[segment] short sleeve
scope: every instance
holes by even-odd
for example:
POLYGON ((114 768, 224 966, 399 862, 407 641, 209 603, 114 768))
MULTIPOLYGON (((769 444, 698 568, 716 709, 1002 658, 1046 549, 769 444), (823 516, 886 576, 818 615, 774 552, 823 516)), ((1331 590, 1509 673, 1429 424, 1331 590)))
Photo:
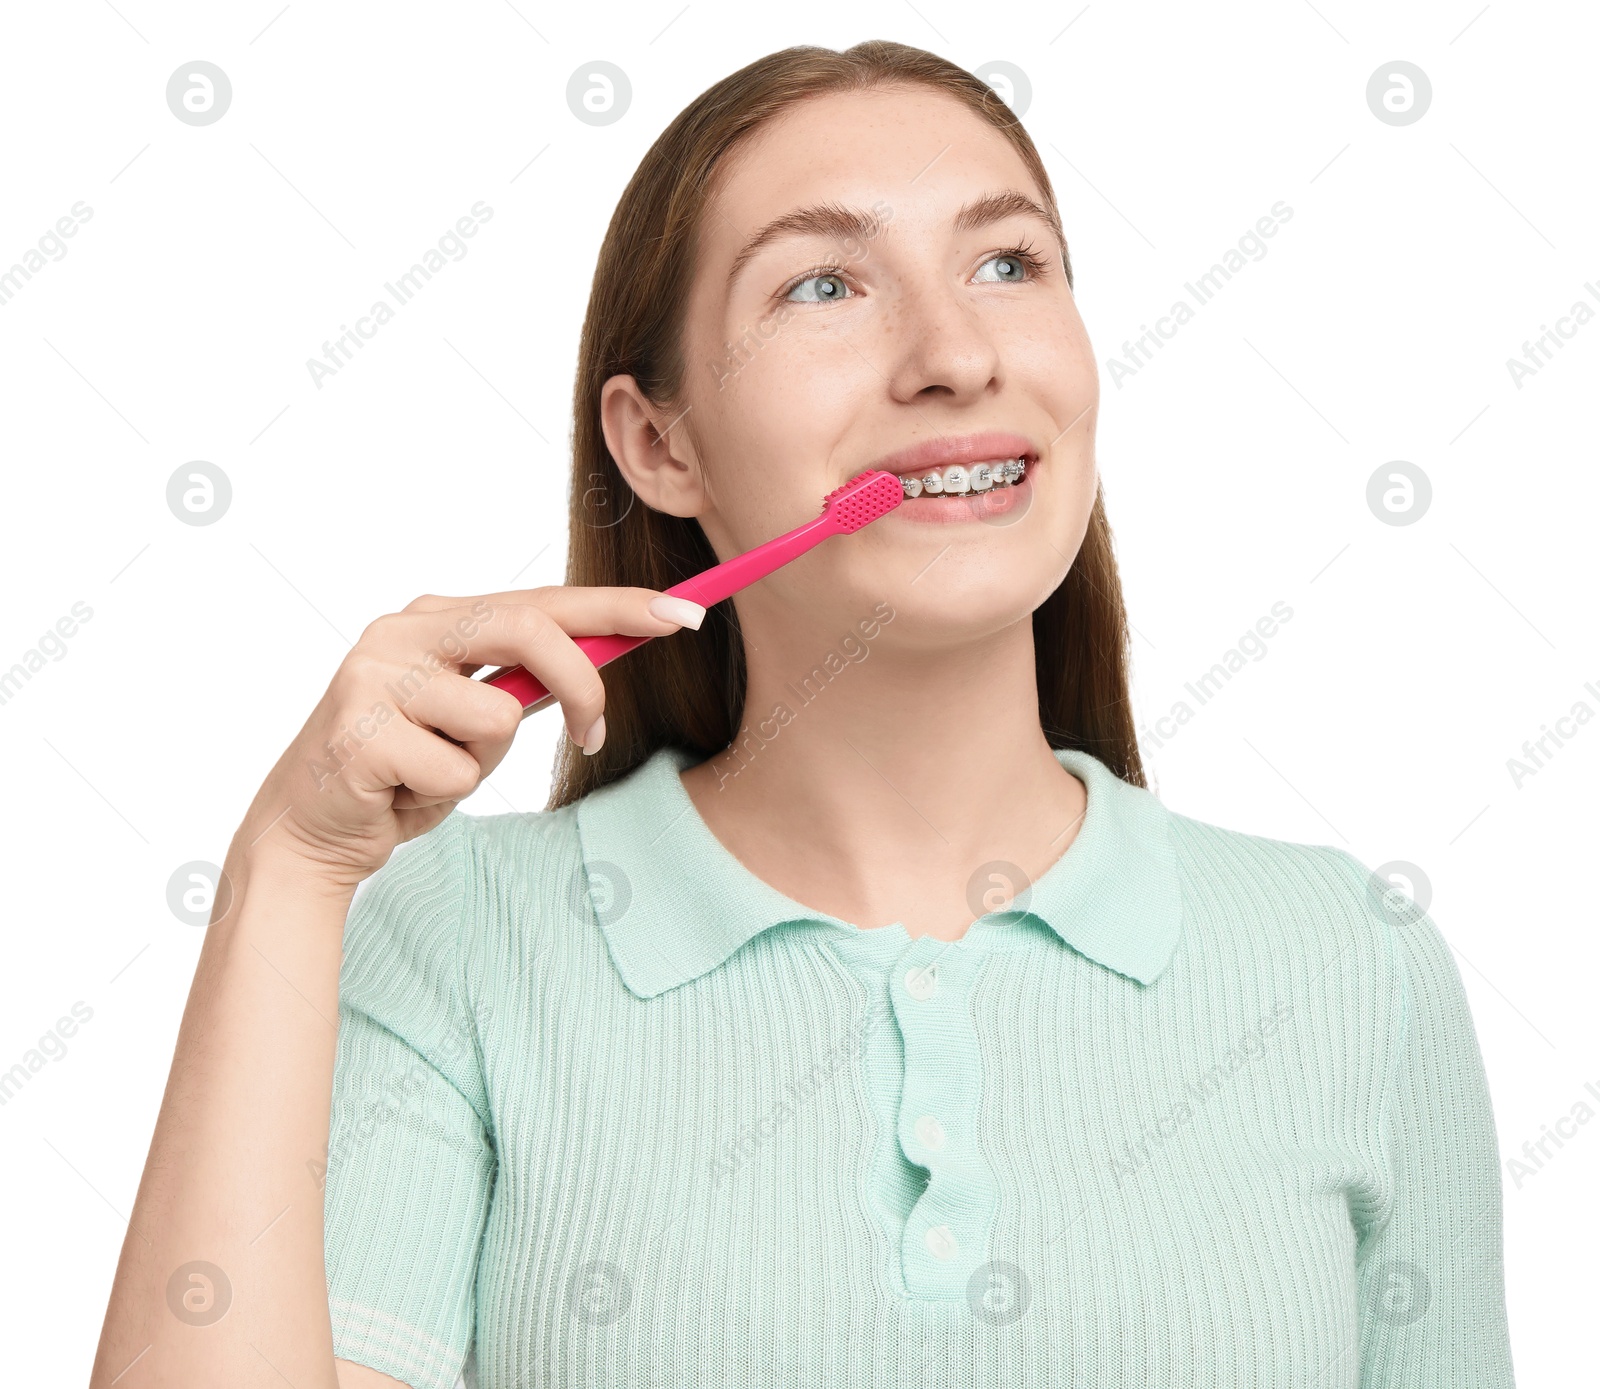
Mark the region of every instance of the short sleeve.
POLYGON ((1357 1248, 1361 1389, 1509 1389, 1514 1384, 1505 1303, 1502 1240, 1502 1197, 1497 1138, 1487 1079, 1466 995, 1450 947, 1428 914, 1358 863, 1370 910, 1390 924, 1400 995, 1399 1017, 1392 1023, 1390 1068, 1382 1131, 1389 1195, 1379 1218, 1363 1231, 1357 1248))
POLYGON ((472 838, 464 816, 454 811, 432 831, 397 847, 383 867, 360 885, 346 918, 324 1202, 326 1274, 335 1355, 393 1376, 416 1389, 454 1389, 474 1340, 476 1268, 497 1166, 477 1035, 461 959, 460 928, 470 890, 472 838))

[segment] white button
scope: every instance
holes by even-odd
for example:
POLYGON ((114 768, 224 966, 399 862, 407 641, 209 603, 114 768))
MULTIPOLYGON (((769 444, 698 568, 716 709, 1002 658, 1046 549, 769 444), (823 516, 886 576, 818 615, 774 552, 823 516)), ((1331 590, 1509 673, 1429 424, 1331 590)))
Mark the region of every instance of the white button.
POLYGON ((944 1146, 946 1139, 946 1133, 940 1121, 932 1115, 924 1115, 917 1120, 914 1126, 914 1132, 917 1139, 925 1148, 936 1150, 944 1146))
POLYGON ((944 1261, 954 1258, 958 1251, 957 1243, 948 1225, 942 1225, 929 1228, 924 1239, 928 1249, 934 1258, 944 1261))
POLYGON ((937 965, 932 963, 925 966, 912 967, 905 976, 905 988, 912 998, 921 1001, 926 1001, 934 995, 937 987, 937 965))

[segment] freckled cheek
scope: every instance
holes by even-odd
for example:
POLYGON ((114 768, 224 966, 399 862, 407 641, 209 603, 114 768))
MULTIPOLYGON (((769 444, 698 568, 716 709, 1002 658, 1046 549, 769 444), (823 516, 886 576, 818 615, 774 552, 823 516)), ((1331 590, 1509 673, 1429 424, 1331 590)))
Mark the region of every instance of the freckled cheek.
POLYGON ((1091 344, 1077 316, 1051 315, 1034 323, 1018 323, 1001 347, 1001 361, 1016 384, 1025 384, 1045 404, 1068 420, 1097 401, 1099 393, 1098 371, 1091 344))
POLYGON ((824 442, 847 430, 851 409, 873 398, 873 384, 883 382, 871 366, 872 350, 863 351, 867 340, 839 334, 808 334, 797 327, 778 337, 750 367, 755 406, 791 421, 806 418, 824 442))
POLYGON ((840 468, 854 466, 855 430, 871 396, 870 373, 859 354, 838 340, 804 342, 778 335, 742 367, 720 392, 712 388, 705 403, 704 433, 715 440, 714 454, 724 475, 717 486, 717 506, 750 545, 772 537, 816 513, 824 495, 838 485, 840 468))

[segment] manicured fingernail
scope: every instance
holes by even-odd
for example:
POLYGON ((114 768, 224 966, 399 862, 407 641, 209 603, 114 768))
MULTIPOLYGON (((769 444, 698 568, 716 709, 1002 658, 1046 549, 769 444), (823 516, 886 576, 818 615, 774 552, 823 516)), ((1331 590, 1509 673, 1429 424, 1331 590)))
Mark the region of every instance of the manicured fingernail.
POLYGON ((592 755, 599 751, 604 741, 605 733, 605 719, 603 713, 587 731, 582 742, 582 746, 584 755, 592 755))
POLYGON ((699 629, 707 611, 703 606, 681 597, 663 594, 653 597, 648 604, 648 609, 652 615, 662 620, 669 621, 684 627, 699 629))

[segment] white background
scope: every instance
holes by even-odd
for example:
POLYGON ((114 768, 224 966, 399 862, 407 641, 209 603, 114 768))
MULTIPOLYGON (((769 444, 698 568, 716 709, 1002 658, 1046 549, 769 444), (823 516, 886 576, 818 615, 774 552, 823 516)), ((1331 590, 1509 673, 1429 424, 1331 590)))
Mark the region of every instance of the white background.
MULTIPOLYGON (((957 5, 944 0, 781 6, 542 7, 210 6, 76 0, 8 10, 0 85, 5 140, 0 268, 20 259, 80 199, 93 218, 0 309, 6 533, 0 671, 83 601, 94 615, 0 710, 7 788, 7 966, 0 974, 0 1071, 13 1066, 80 1000, 94 1015, 1 1109, 8 1384, 85 1381, 203 933, 167 909, 168 878, 189 860, 220 861, 246 805, 364 624, 423 592, 470 594, 562 580, 570 398, 579 326, 600 239, 622 186, 663 125, 705 86, 771 49, 885 36, 927 47, 977 72, 997 59, 1019 66, 1033 88, 1024 116, 1054 180, 1103 377, 1099 456, 1134 624, 1140 721, 1150 724, 1280 599, 1294 610, 1266 651, 1147 757, 1164 801, 1181 812, 1247 831, 1421 865, 1471 998, 1507 1161, 1584 1101, 1600 1112, 1593 879, 1600 719, 1517 787, 1506 761, 1579 700, 1600 713, 1600 649, 1594 618, 1597 322, 1518 388, 1505 363, 1600 281, 1594 77, 1600 27, 1593 6, 1357 3, 957 5), (315 387, 305 364, 480 199, 494 218, 337 376, 315 387), (1106 363, 1281 199, 1293 218, 1146 367, 1116 386, 1106 363), (581 124, 565 104, 569 76, 595 58, 629 73, 633 105, 611 126, 581 124), (166 107, 168 76, 198 58, 229 74, 233 104, 215 125, 190 127, 166 107), (169 476, 198 459, 227 473, 234 499, 215 525, 181 525, 165 503, 169 476), (1424 118, 1397 128, 1368 110, 1367 79, 1396 58, 1422 67, 1434 91, 1424 118), (1421 467, 1434 493, 1421 521, 1387 526, 1367 508, 1368 477, 1395 459, 1421 467)), ((1529 1178, 1504 1174, 1508 1292, 1519 1383, 1570 1384, 1593 1359, 1594 1250, 1600 1233, 1600 1123, 1587 1123, 1529 1178)), ((478 814, 543 808, 560 715, 530 718, 507 762, 464 808, 478 814)))

